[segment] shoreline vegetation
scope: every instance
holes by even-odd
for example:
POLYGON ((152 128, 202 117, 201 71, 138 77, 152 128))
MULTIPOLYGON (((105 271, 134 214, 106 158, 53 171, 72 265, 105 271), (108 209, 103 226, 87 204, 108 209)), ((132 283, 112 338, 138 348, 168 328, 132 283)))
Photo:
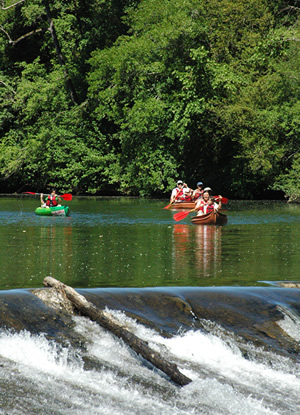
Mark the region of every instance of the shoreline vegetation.
POLYGON ((52 187, 76 195, 146 196, 151 197, 169 195, 177 180, 184 180, 193 189, 199 180, 230 199, 285 199, 294 203, 300 202, 299 64, 299 0, 208 0, 196 1, 126 0, 119 2, 97 0, 87 3, 81 0, 75 2, 26 0, 1 2, 0 27, 0 189, 4 194, 20 193, 25 190, 49 191, 52 187))

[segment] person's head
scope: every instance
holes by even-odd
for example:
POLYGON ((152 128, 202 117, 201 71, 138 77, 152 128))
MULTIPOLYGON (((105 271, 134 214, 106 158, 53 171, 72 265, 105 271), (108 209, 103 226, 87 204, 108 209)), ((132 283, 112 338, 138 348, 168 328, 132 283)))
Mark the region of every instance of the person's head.
POLYGON ((184 186, 183 185, 183 182, 180 180, 177 181, 177 186, 180 187, 184 186))
POLYGON ((210 196, 208 192, 207 191, 203 193, 203 199, 207 202, 210 198, 210 196))
POLYGON ((55 189, 52 189, 51 191, 51 195, 56 195, 56 193, 55 189))
POLYGON ((207 205, 212 205, 214 202, 213 198, 209 198, 207 202, 209 204, 207 205))
POLYGON ((208 192, 210 195, 210 192, 213 190, 209 187, 205 187, 207 188, 204 188, 204 192, 208 192))
POLYGON ((203 185, 203 182, 197 182, 197 185, 198 189, 202 189, 203 185))

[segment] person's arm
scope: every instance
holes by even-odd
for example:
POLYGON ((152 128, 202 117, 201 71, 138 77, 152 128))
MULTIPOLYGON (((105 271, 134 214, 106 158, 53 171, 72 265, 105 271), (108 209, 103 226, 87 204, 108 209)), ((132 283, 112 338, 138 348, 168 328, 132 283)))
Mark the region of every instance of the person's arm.
POLYGON ((200 197, 197 201, 194 209, 197 210, 202 210, 203 212, 203 202, 201 198, 200 197))
POLYGON ((170 199, 170 203, 173 203, 175 199, 176 195, 176 193, 175 189, 173 189, 171 195, 170 199))
POLYGON ((187 195, 191 195, 193 190, 190 188, 188 186, 185 182, 183 186, 184 188, 184 193, 187 195))
POLYGON ((222 201, 222 196, 220 195, 218 196, 219 200, 218 198, 218 204, 215 203, 215 209, 217 210, 221 209, 222 205, 221 199, 222 201))
POLYGON ((40 198, 41 205, 44 204, 45 204, 45 202, 43 198, 43 193, 41 193, 40 198))

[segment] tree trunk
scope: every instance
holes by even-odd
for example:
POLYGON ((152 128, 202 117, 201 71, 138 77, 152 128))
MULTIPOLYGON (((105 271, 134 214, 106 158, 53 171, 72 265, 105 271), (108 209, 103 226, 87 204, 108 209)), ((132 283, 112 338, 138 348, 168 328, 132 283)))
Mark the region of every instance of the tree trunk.
POLYGON ((73 84, 71 78, 70 78, 66 68, 66 64, 63 56, 57 36, 53 21, 51 14, 48 0, 43 0, 43 4, 44 4, 47 16, 47 18, 49 25, 49 29, 55 47, 59 62, 63 68, 66 79, 67 86, 70 94, 71 99, 74 105, 78 103, 78 98, 73 84))
POLYGON ((87 316, 120 338, 136 352, 166 374, 178 385, 183 386, 188 384, 192 381, 178 370, 176 365, 167 361, 149 347, 147 342, 140 339, 132 333, 108 312, 102 310, 98 310, 94 305, 86 300, 86 298, 79 294, 72 288, 51 277, 46 277, 43 282, 45 287, 53 287, 62 293, 75 307, 81 314, 87 316))

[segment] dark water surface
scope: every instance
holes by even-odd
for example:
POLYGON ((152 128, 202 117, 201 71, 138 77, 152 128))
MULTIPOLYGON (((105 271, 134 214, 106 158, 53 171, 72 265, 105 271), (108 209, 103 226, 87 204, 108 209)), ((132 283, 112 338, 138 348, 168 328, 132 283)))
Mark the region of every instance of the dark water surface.
POLYGON ((70 203, 71 217, 41 217, 33 214, 39 199, 25 196, 18 198, 0 198, 0 289, 40 287, 44 276, 51 275, 74 287, 142 287, 165 286, 244 286, 261 285, 265 281, 299 280, 300 236, 300 206, 290 205, 284 202, 252 202, 230 201, 228 205, 228 225, 220 227, 191 225, 190 216, 180 222, 175 222, 172 217, 175 212, 162 209, 169 201, 126 198, 74 198, 70 203))

